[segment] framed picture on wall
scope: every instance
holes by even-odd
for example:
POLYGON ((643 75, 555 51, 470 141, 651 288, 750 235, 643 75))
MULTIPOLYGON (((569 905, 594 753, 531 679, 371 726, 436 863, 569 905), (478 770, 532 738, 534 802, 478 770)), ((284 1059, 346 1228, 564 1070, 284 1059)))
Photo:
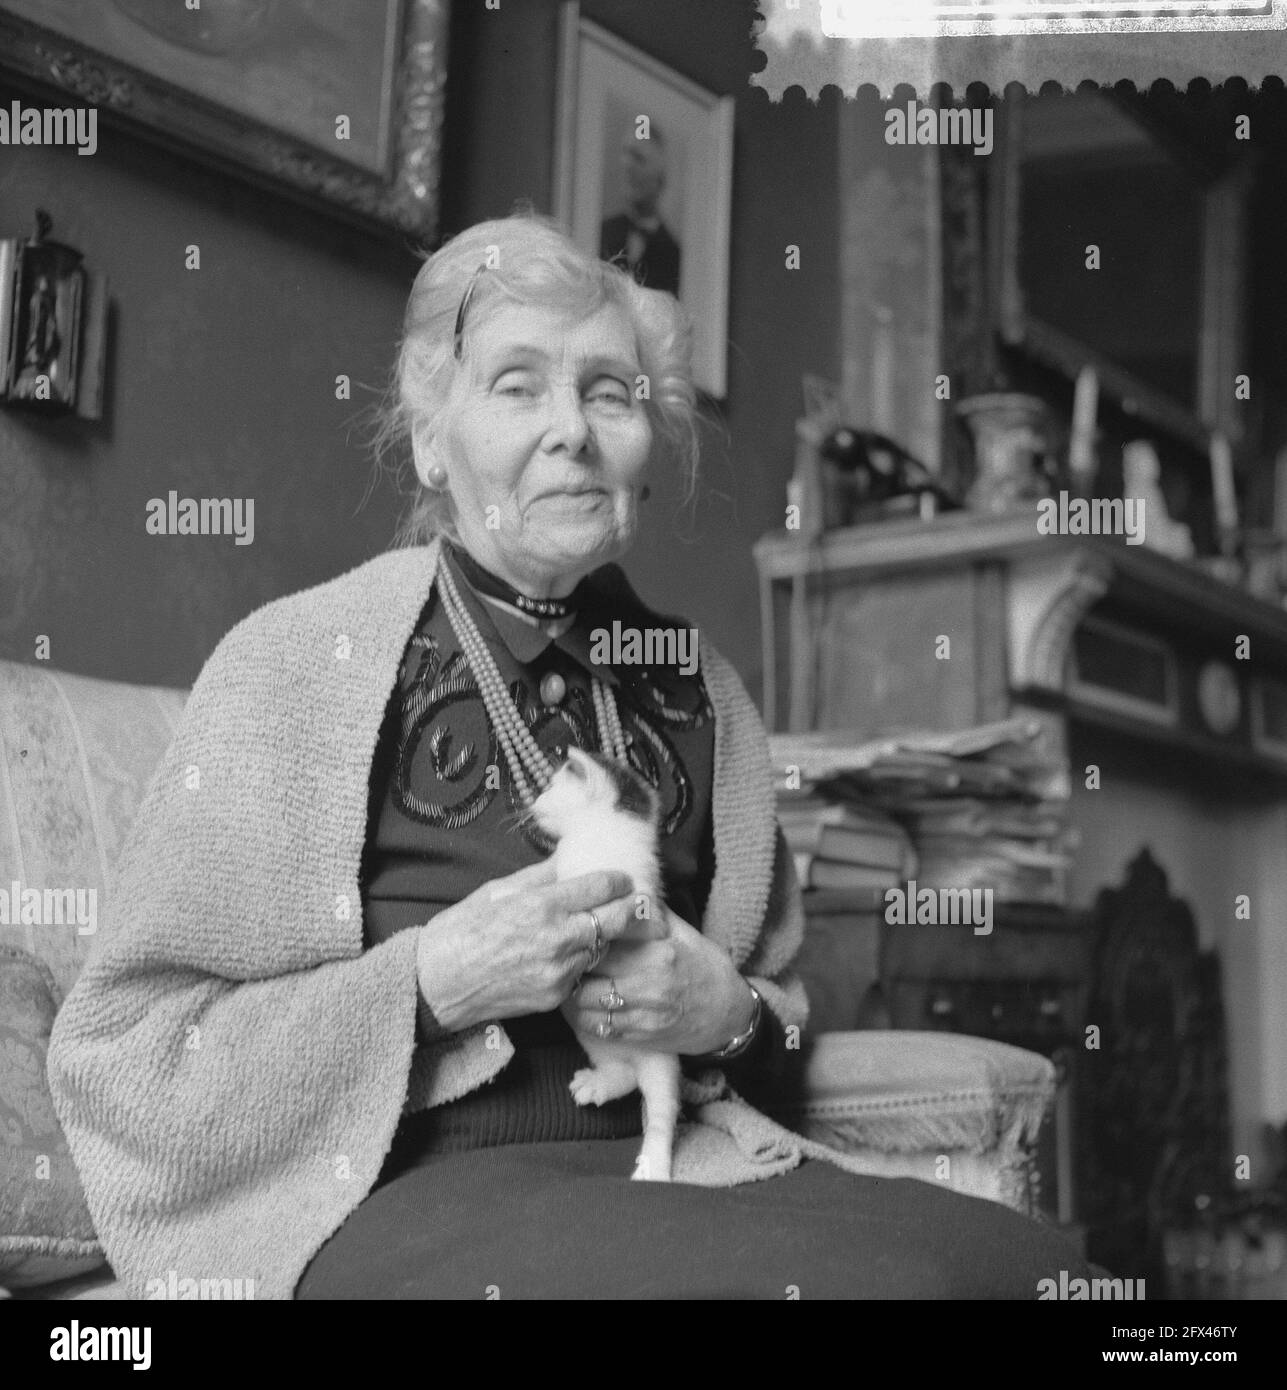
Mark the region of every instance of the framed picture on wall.
POLYGON ((202 0, 198 8, 170 0, 0 0, 0 66, 41 85, 66 92, 111 122, 357 219, 379 223, 427 239, 436 232, 443 95, 445 89, 448 0, 202 0))
POLYGON ((734 113, 733 97, 715 95, 583 17, 572 2, 561 11, 560 108, 555 168, 555 213, 582 247, 628 266, 642 284, 676 294, 694 319, 694 375, 700 388, 717 399, 726 394, 729 245, 734 113))

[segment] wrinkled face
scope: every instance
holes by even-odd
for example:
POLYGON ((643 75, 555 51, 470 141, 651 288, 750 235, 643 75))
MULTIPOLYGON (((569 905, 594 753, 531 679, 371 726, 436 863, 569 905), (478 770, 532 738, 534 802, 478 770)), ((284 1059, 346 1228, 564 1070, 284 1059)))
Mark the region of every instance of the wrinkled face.
POLYGON ((462 369, 430 442, 417 439, 417 467, 423 481, 432 462, 445 469, 457 533, 475 559, 531 596, 565 596, 582 576, 627 552, 636 533, 638 496, 650 460, 653 436, 645 406, 634 394, 641 367, 632 327, 624 310, 610 303, 582 320, 536 306, 504 305, 472 327, 466 319, 462 369))

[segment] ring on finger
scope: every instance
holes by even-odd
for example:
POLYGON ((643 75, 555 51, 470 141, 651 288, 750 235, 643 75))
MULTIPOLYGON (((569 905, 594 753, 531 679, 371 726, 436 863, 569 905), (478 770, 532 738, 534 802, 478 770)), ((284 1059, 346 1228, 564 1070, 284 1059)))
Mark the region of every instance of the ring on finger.
POLYGON ((594 945, 591 950, 590 959, 587 969, 592 970, 598 965, 605 951, 606 947, 601 924, 596 913, 590 909, 589 914, 595 933, 594 945))
POLYGON ((606 1009, 610 1015, 613 1010, 624 1008, 626 1002, 616 989, 615 980, 610 979, 608 992, 600 996, 599 1001, 600 1006, 606 1009))

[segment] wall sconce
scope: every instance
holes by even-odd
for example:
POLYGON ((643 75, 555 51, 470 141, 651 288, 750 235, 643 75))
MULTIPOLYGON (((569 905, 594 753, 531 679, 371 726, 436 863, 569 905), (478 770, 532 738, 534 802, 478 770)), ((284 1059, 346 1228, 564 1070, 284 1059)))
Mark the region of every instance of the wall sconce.
POLYGON ((47 212, 37 210, 34 237, 0 239, 0 405, 51 414, 74 412, 82 418, 98 420, 102 415, 107 299, 107 277, 84 269, 82 252, 48 238, 53 224, 47 212))

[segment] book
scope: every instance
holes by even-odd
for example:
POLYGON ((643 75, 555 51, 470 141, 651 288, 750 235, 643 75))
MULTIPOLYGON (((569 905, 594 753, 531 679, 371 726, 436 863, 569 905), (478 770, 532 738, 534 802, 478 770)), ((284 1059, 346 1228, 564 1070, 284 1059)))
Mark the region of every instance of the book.
POLYGON ((797 873, 803 887, 821 889, 884 889, 897 886, 902 876, 895 870, 867 865, 851 864, 806 854, 796 856, 797 873))
POLYGON ((914 872, 914 858, 910 838, 895 826, 893 835, 882 831, 839 824, 829 824, 822 826, 817 845, 817 853, 820 858, 854 864, 888 869, 909 878, 914 872))
POLYGON ((821 889, 889 888, 896 887, 901 878, 896 871, 867 866, 848 864, 815 856, 811 864, 809 880, 810 886, 821 889))
POLYGON ((1057 836, 1064 830, 1063 805, 1056 801, 1044 801, 1031 804, 1017 804, 1002 800, 989 801, 970 797, 933 798, 905 803, 899 807, 899 819, 914 837, 938 833, 947 833, 978 836, 997 835, 1014 838, 1045 838, 1057 836))
POLYGON ((778 819, 789 847, 797 853, 818 853, 831 858, 891 867, 901 867, 910 849, 910 841, 906 831, 894 818, 872 809, 848 804, 821 801, 807 807, 786 807, 779 805, 778 819))
POLYGON ((807 801, 788 802, 779 798, 777 808, 778 819, 783 823, 847 824, 852 826, 900 828, 890 816, 877 808, 849 802, 839 803, 816 794, 807 801))
POLYGON ((837 914, 847 919, 853 916, 873 915, 882 918, 886 904, 885 895, 889 884, 876 887, 869 886, 846 889, 808 889, 805 896, 806 909, 812 915, 837 914))
POLYGON ((1046 847, 1038 843, 994 837, 979 838, 971 836, 945 835, 918 836, 916 843, 918 854, 923 867, 926 863, 953 860, 968 862, 980 859, 1000 859, 1010 864, 1029 868, 1068 867, 1069 856, 1059 850, 1046 847))
POLYGON ((819 801, 812 804, 778 808, 779 823, 789 848, 794 854, 879 869, 891 873, 907 875, 914 872, 915 858, 909 834, 894 818, 871 808, 850 804, 819 801))

